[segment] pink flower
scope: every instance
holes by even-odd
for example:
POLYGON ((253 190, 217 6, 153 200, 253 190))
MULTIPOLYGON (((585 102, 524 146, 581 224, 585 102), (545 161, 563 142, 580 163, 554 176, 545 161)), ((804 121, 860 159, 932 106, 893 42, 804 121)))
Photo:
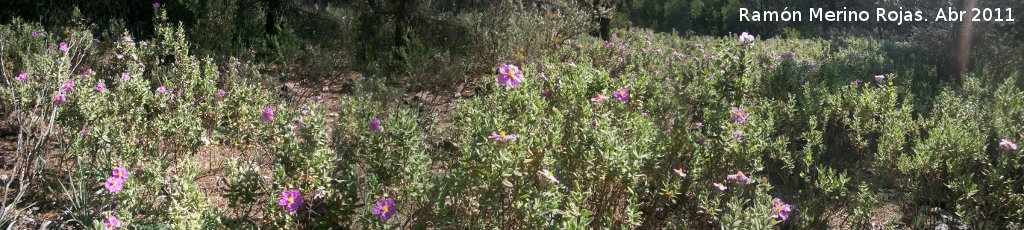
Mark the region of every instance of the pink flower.
POLYGON ((712 185, 716 188, 721 191, 723 191, 727 190, 727 187, 720 183, 713 183, 712 185))
POLYGON ((20 72, 16 78, 17 80, 22 82, 26 80, 27 80, 28 74, 24 72, 20 72))
POLYGON ((104 221, 103 226, 105 230, 110 230, 115 229, 121 227, 121 222, 117 218, 113 216, 110 216, 104 221))
POLYGON ((538 174, 546 179, 550 182, 554 184, 558 184, 559 182, 559 180, 554 176, 553 172, 552 172, 547 169, 542 169, 538 171, 538 174))
POLYGON ((732 132, 732 138, 738 141, 739 142, 743 142, 744 140, 744 132, 741 130, 736 130, 732 132))
POLYGON ((677 169, 673 169, 676 174, 683 178, 685 178, 687 175, 683 170, 682 168, 675 168, 677 169))
POLYGON ((132 38, 126 35, 122 37, 122 41, 126 42, 129 45, 134 47, 135 45, 135 43, 132 38))
POLYGON ((741 45, 748 45, 753 44, 756 39, 753 35, 746 33, 748 32, 743 32, 739 37, 739 41, 741 45))
POLYGON ((84 72, 83 71, 83 76, 87 76, 91 75, 95 73, 93 70, 93 69, 90 68, 88 69, 84 72))
POLYGON ((52 98, 52 102, 53 106, 58 106, 66 102, 66 98, 62 93, 58 92, 54 94, 54 95, 52 98))
POLYGON ((274 112, 271 107, 266 107, 262 110, 261 115, 261 120, 268 123, 273 121, 274 119, 274 112))
POLYGON ((791 206, 788 204, 783 203, 780 199, 776 198, 773 199, 772 218, 778 219, 782 221, 786 221, 789 217, 789 213, 791 212, 791 206))
POLYGON ((875 75, 874 78, 877 83, 881 85, 885 85, 886 83, 886 79, 884 75, 875 75))
POLYGON ((376 201, 375 206, 376 207, 372 210, 372 214, 380 216, 381 220, 386 222, 390 219, 397 210, 396 209, 394 204, 394 200, 390 198, 387 198, 376 201))
POLYGON ((125 81, 127 81, 131 79, 131 75, 130 74, 126 72, 122 72, 121 75, 121 79, 125 81))
POLYGON ((279 206, 285 207, 286 210, 293 213, 296 212, 299 206, 303 205, 304 202, 302 198, 301 194, 299 190, 286 190, 281 193, 278 203, 279 206))
POLYGON ((496 77, 497 85, 506 87, 506 89, 511 89, 519 87, 521 83, 525 80, 523 73, 519 68, 514 65, 507 64, 503 64, 499 69, 499 73, 496 77))
POLYGON ((128 174, 127 170, 123 167, 117 167, 112 170, 112 175, 114 178, 123 179, 121 180, 127 179, 128 175, 128 174))
POLYGON ((732 120, 740 124, 746 124, 747 114, 743 108, 733 107, 730 111, 732 120))
POLYGON ((750 178, 745 175, 742 171, 738 171, 736 172, 738 173, 734 174, 727 175, 727 180, 733 180, 746 184, 750 184, 750 178))
POLYGON ((375 132, 380 132, 382 131, 382 127, 381 122, 379 118, 378 118, 375 117, 370 120, 370 131, 375 132))
POLYGON ((218 91, 215 96, 215 99, 219 101, 223 99, 226 95, 226 91, 222 90, 218 90, 218 91))
POLYGON ((64 42, 61 42, 59 46, 59 48, 64 54, 68 53, 70 49, 68 45, 64 42))
POLYGON ((599 103, 603 102, 608 99, 608 98, 604 96, 601 94, 597 94, 597 96, 593 98, 591 98, 591 101, 594 102, 599 103))
POLYGON ((158 93, 161 94, 165 94, 167 93, 167 89, 163 86, 161 86, 156 89, 157 94, 158 93))
POLYGON ((101 82, 98 82, 96 86, 97 91, 101 93, 105 93, 107 89, 105 83, 101 82))
POLYGON ((69 80, 67 81, 61 85, 61 88, 62 92, 67 93, 71 93, 71 91, 73 91, 75 84, 73 80, 69 80))
POLYGON ((499 142, 505 142, 514 141, 517 139, 517 135, 513 134, 508 134, 504 131, 499 131, 501 132, 495 133, 492 132, 490 136, 487 137, 490 139, 499 142))
POLYGON ((1015 150, 1017 149, 1017 145, 1014 143, 1006 139, 1002 139, 999 144, 999 147, 1003 150, 1015 150))
POLYGON ((613 93, 613 96, 621 102, 627 102, 629 99, 629 94, 627 90, 623 88, 618 90, 613 93))
POLYGON ((111 193, 116 193, 122 190, 124 180, 120 178, 114 177, 109 177, 103 186, 111 193))

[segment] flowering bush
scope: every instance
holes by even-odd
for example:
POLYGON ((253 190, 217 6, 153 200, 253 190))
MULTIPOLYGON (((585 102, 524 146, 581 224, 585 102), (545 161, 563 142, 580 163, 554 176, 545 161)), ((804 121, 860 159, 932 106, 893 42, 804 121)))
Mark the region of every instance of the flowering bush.
MULTIPOLYGON (((1024 162, 1017 144, 1024 140, 1024 97, 1017 76, 969 75, 963 85, 921 86, 919 68, 934 68, 895 60, 880 50, 899 45, 868 39, 840 38, 833 41, 761 38, 749 33, 727 37, 681 37, 642 30, 617 30, 608 42, 584 35, 545 41, 532 58, 520 57, 504 43, 497 44, 502 60, 478 68, 491 68, 473 75, 479 86, 471 97, 451 100, 451 117, 430 113, 405 99, 402 85, 371 75, 359 78, 335 108, 279 97, 262 73, 267 67, 234 59, 221 60, 193 55, 182 27, 166 22, 164 7, 155 3, 156 37, 142 40, 122 31, 96 39, 84 28, 52 33, 19 21, 0 27, 4 80, 1 106, 11 113, 21 138, 15 156, 22 173, 18 180, 46 185, 45 189, 26 185, 9 191, 58 191, 62 193, 30 197, 47 209, 58 209, 69 228, 265 228, 284 229, 407 228, 524 229, 829 228, 839 218, 850 218, 854 228, 889 222, 893 228, 920 228, 935 217, 918 213, 883 213, 904 216, 895 223, 873 212, 897 208, 906 212, 928 206, 950 211, 955 219, 968 225, 1019 228, 1024 221, 1024 162)), ((20 200, 7 212, 24 213, 33 203, 20 200)), ((0 223, 13 223, 8 215, 1 215, 0 223)))

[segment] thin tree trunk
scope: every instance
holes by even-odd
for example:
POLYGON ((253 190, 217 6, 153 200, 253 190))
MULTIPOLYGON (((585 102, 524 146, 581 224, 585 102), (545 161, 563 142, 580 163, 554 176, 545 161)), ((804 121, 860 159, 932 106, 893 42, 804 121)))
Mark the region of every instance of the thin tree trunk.
POLYGON ((952 74, 952 77, 955 82, 961 82, 962 77, 967 71, 969 60, 969 53, 971 48, 974 29, 973 26, 972 18, 974 18, 974 11, 970 10, 977 6, 977 0, 966 0, 966 3, 964 9, 968 9, 968 14, 964 18, 960 26, 957 36, 957 50, 955 56, 956 60, 954 64, 954 70, 952 74))
POLYGON ((278 34, 278 30, 277 26, 279 13, 281 5, 281 0, 268 0, 268 7, 266 11, 265 28, 265 32, 267 36, 274 36, 278 34))

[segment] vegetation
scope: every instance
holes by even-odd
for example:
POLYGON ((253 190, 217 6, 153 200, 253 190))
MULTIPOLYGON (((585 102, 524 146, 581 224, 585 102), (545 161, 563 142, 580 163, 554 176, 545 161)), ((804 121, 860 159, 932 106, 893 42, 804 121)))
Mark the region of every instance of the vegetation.
MULTIPOLYGON (((826 30, 811 24, 733 24, 729 9, 754 4, 743 1, 405 1, 373 0, 356 2, 271 0, 259 1, 180 1, 121 6, 108 1, 62 3, 18 1, 0 9, 0 142, 1 226, 9 228, 270 229, 424 228, 467 229, 699 229, 936 228, 1019 229, 1024 227, 1024 150, 1017 147, 1024 139, 1024 88, 1017 23, 979 25, 968 53, 935 50, 961 41, 948 31, 959 24, 922 23, 899 27, 842 24, 826 30)), ((862 6, 856 2, 832 1, 832 5, 862 6)), ((787 6, 814 6, 800 1, 787 6)))

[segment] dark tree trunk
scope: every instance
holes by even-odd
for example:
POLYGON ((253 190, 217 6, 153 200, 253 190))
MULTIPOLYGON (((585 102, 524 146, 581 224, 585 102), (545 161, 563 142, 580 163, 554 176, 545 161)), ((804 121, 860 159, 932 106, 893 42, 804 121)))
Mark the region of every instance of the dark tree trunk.
POLYGON ((599 27, 598 34, 601 39, 607 41, 610 39, 610 24, 611 20, 609 16, 602 12, 604 8, 614 6, 612 3, 602 4, 602 0, 594 0, 593 4, 595 8, 595 12, 597 12, 597 16, 599 27))
POLYGON ((398 60, 402 60, 402 56, 399 52, 405 47, 406 43, 404 35, 406 31, 407 24, 411 13, 413 0, 405 0, 398 3, 395 10, 394 33, 393 37, 394 41, 394 50, 395 48, 394 57, 398 60))
POLYGON ((281 0, 268 0, 268 7, 265 14, 266 18, 265 25, 265 32, 268 37, 277 35, 279 31, 278 32, 277 24, 279 20, 278 18, 280 14, 281 0))

